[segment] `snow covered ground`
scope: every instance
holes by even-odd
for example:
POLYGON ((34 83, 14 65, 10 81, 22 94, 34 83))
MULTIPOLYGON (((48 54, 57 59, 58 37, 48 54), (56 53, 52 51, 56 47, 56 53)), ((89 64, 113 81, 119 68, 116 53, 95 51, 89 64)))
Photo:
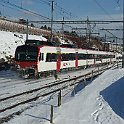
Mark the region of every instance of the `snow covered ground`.
POLYGON ((80 93, 76 94, 76 95, 73 99, 66 103, 62 105, 58 112, 57 111, 57 115, 54 121, 55 123, 56 124, 124 124, 124 100, 123 98, 124 94, 123 90, 124 84, 124 69, 114 69, 116 70, 111 70, 107 71, 100 76, 96 79, 89 85, 83 89, 82 90, 80 93))
POLYGON ((53 119, 54 124, 124 124, 124 100, 123 98, 124 94, 123 90, 124 84, 124 69, 111 69, 105 72, 94 80, 89 83, 85 88, 83 84, 84 83, 79 84, 72 88, 67 92, 66 90, 62 92, 62 105, 59 107, 57 107, 57 94, 52 94, 51 96, 43 98, 40 98, 36 101, 29 103, 30 107, 30 108, 24 111, 21 115, 17 115, 12 119, 4 124, 50 124, 50 108, 52 104, 54 106, 54 110, 53 119), (74 91, 75 88, 75 93, 74 91))

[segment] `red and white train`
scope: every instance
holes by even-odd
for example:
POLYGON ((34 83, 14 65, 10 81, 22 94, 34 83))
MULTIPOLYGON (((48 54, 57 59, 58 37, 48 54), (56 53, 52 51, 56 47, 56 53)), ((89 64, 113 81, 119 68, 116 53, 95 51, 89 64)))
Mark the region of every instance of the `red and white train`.
POLYGON ((22 73, 24 75, 28 75, 28 76, 32 75, 37 76, 43 75, 47 73, 51 73, 60 72, 64 70, 69 70, 74 69, 85 68, 89 66, 101 64, 106 64, 115 62, 116 60, 115 54, 112 52, 99 51, 84 49, 71 48, 63 47, 58 47, 46 44, 48 43, 46 42, 39 41, 33 40, 28 40, 25 45, 18 46, 16 49, 15 54, 15 61, 17 66, 22 73), (45 46, 44 44, 45 42, 45 46))

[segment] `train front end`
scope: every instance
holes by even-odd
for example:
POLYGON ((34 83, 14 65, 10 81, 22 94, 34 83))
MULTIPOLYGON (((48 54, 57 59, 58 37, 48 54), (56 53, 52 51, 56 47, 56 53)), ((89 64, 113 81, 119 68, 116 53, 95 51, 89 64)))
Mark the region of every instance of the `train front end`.
POLYGON ((16 49, 15 54, 15 58, 16 68, 19 73, 18 74, 22 77, 26 78, 30 77, 34 77, 36 76, 38 71, 38 66, 37 68, 38 64, 38 47, 36 46, 22 45, 23 46, 18 46, 16 49))

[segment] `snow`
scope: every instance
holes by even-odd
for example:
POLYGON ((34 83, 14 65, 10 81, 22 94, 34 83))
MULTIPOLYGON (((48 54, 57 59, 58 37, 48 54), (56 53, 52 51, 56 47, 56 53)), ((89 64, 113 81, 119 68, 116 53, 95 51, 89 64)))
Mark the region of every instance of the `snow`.
MULTIPOLYGON (((5 56, 10 56, 11 54, 13 58, 14 56, 16 47, 25 43, 26 38, 26 34, 22 34, 14 32, 12 32, 0 31, 0 58, 4 58, 5 60, 5 56)), ((47 39, 41 36, 31 35, 29 35, 28 38, 31 39, 47 41, 47 39)))
POLYGON ((74 87, 70 88, 70 90, 66 92, 66 89, 62 94, 62 105, 59 107, 57 107, 57 94, 52 94, 51 96, 43 98, 40 98, 36 101, 29 103, 30 107, 30 108, 26 110, 20 115, 16 116, 8 122, 4 123, 7 124, 30 124, 28 123, 35 124, 50 124, 50 108, 52 104, 54 106, 54 110, 53 119, 54 124, 124 124, 124 100, 123 98, 124 94, 123 90, 124 84, 124 69, 110 69, 102 74, 94 80, 90 81, 88 85, 84 87, 83 82, 80 84, 75 86, 75 88, 74 87))
MULTIPOLYGON (((96 79, 89 81, 88 85, 84 86, 84 82, 82 82, 74 87, 71 87, 67 90, 63 90, 62 93, 62 105, 58 107, 57 104, 57 94, 56 93, 49 96, 43 98, 39 98, 37 101, 33 101, 25 105, 27 109, 19 115, 14 116, 10 121, 3 123, 6 124, 50 124, 50 108, 52 104, 54 106, 53 121, 54 124, 124 124, 124 89, 123 91, 124 85, 124 69, 117 68, 119 69, 111 69, 106 71, 102 74, 97 77, 96 79)), ((24 40, 19 38, 22 35, 24 39, 24 37, 26 36, 23 34, 20 34, 16 33, 19 37, 14 37, 14 33, 10 32, 8 32, 0 31, 0 38, 1 36, 0 43, 1 47, 0 52, 0 56, 4 57, 6 56, 1 53, 6 52, 7 55, 11 54, 14 55, 14 49, 15 49, 17 45, 25 43, 24 42, 24 40), (19 43, 15 43, 16 40, 19 43)), ((10 76, 6 77, 2 77, 2 73, 3 74, 8 72, 4 71, 0 72, 0 88, 3 84, 3 80, 7 80, 10 84, 14 84, 13 79, 10 78, 10 76)), ((13 92, 19 91, 18 87, 17 87, 13 85, 14 90, 13 92)), ((20 83, 18 78, 15 78, 16 85, 20 83)), ((9 85, 5 82, 5 86, 9 85)), ((7 89, 5 90, 11 90, 11 86, 10 89, 5 88, 7 89)), ((17 86, 21 86, 23 84, 21 84, 17 86)), ((5 92, 3 89, 3 93, 5 92)), ((1 112, 0 116, 2 116, 1 112)), ((32 81, 35 82, 35 80, 32 81)))
POLYGON ((57 113, 54 122, 56 124, 123 124, 124 122, 123 117, 124 119, 124 102, 123 98, 124 92, 123 93, 124 81, 124 70, 122 69, 114 69, 116 70, 111 70, 107 71, 97 78, 89 85, 83 89, 82 90, 80 93, 76 94, 72 100, 62 105, 58 112, 57 113))

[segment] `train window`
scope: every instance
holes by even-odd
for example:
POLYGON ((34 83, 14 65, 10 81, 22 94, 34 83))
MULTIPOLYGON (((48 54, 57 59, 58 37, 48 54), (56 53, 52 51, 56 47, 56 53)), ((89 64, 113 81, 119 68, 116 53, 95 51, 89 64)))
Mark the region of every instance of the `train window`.
POLYGON ((43 62, 44 58, 44 53, 40 53, 39 60, 40 62, 42 60, 43 62))
POLYGON ((24 52, 19 52, 21 53, 16 53, 15 56, 15 60, 18 61, 19 60, 20 61, 24 61, 26 58, 26 56, 24 52))
POLYGON ((84 60, 87 59, 87 55, 85 54, 83 54, 79 53, 78 56, 79 61, 80 60, 84 60))
POLYGON ((119 56, 115 58, 118 60, 123 58, 121 57, 123 56, 119 56))
POLYGON ((37 52, 16 52, 16 53, 15 57, 16 61, 36 61, 37 59, 37 52))
POLYGON ((62 61, 64 61, 75 60, 75 54, 73 53, 62 53, 61 55, 62 61))
POLYGON ((44 58, 44 53, 41 53, 41 59, 43 62, 44 58))
POLYGON ((75 60, 75 54, 73 53, 69 53, 69 60, 75 60))
POLYGON ((115 55, 111 55, 111 58, 115 58, 115 55))
POLYGON ((91 54, 87 54, 87 59, 92 59, 93 57, 93 55, 91 54))
POLYGON ((94 56, 95 60, 96 59, 99 57, 96 53, 94 56))
POLYGON ((102 59, 103 57, 103 55, 99 55, 99 58, 102 59))
POLYGON ((102 55, 102 58, 106 59, 106 55, 104 55, 106 54, 102 55))
POLYGON ((69 60, 68 55, 69 54, 64 53, 60 56, 62 56, 62 61, 68 61, 69 60))
POLYGON ((22 45, 23 46, 18 46, 16 49, 15 56, 15 60, 18 61, 37 61, 38 50, 36 46, 32 46, 22 45))
POLYGON ((47 53, 46 60, 46 62, 55 62, 57 57, 57 54, 53 53, 47 53))

